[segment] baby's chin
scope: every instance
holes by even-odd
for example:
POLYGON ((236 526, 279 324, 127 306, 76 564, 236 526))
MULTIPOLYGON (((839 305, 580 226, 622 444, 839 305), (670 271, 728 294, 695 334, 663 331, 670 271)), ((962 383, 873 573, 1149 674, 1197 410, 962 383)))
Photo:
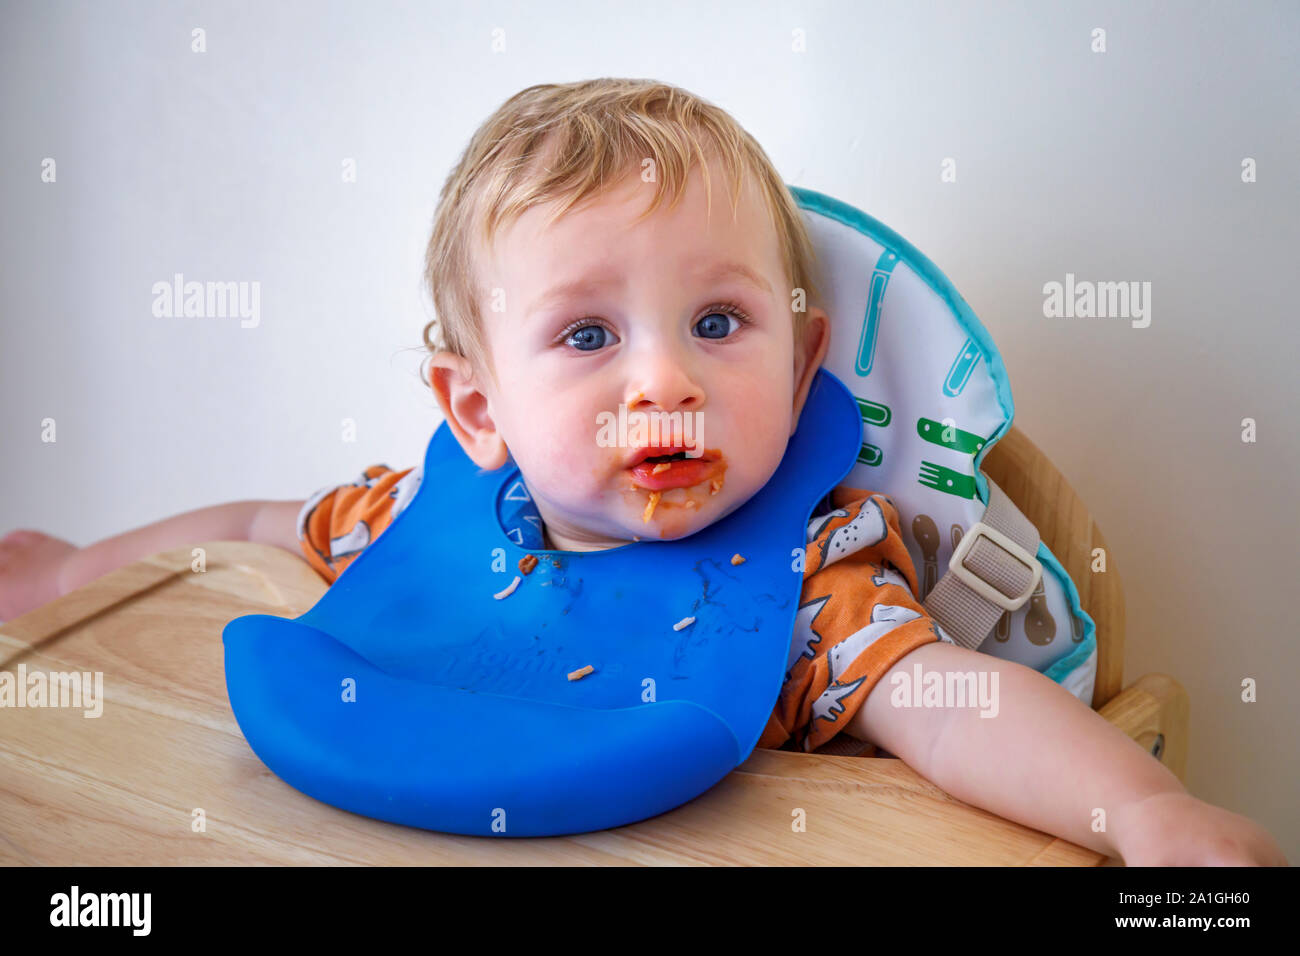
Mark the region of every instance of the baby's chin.
POLYGON ((624 490, 623 495, 626 507, 636 515, 625 524, 632 535, 640 540, 676 540, 687 537, 716 522, 726 513, 722 507, 724 500, 720 494, 713 492, 709 483, 699 486, 669 489, 653 493, 641 488, 624 490))

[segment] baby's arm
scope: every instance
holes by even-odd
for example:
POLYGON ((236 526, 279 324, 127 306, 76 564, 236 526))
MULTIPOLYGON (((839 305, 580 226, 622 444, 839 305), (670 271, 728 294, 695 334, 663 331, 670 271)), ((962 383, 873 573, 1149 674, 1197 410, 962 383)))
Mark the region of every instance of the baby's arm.
POLYGON ((937 641, 910 652, 882 677, 846 730, 852 735, 878 744, 958 799, 1019 823, 1137 865, 1265 862, 1285 866, 1286 860, 1269 834, 1250 820, 1192 798, 1174 774, 1123 733, 1051 679, 1023 665, 937 641), (997 716, 982 718, 980 706, 937 708, 892 706, 893 674, 911 673, 918 662, 924 672, 986 672, 998 674, 997 716), (1097 809, 1105 811, 1105 831, 1092 829, 1097 809))
POLYGON ((194 510, 111 537, 82 549, 35 531, 15 531, 0 539, 0 620, 12 619, 73 590, 113 570, 154 553, 213 540, 245 540, 278 546, 302 557, 296 533, 296 519, 304 501, 241 501, 194 510))
POLYGON ((296 517, 304 501, 240 501, 190 511, 101 541, 81 549, 65 557, 58 572, 59 594, 65 594, 110 571, 160 551, 217 540, 243 540, 277 546, 301 556, 296 533, 296 517))

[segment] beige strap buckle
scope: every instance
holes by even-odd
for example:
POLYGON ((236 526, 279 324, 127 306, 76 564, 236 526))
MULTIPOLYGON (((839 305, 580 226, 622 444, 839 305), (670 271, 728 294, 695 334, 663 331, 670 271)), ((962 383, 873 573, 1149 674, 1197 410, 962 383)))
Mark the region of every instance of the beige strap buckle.
POLYGON ((1042 573, 1042 564, 1023 547, 996 529, 978 521, 962 537, 949 562, 949 571, 957 576, 960 581, 989 602, 1008 611, 1016 610, 1026 603, 1041 581, 1042 573), (1032 571, 1032 579, 1023 593, 1009 597, 967 568, 964 564, 965 558, 981 536, 998 546, 1010 556, 1032 571))

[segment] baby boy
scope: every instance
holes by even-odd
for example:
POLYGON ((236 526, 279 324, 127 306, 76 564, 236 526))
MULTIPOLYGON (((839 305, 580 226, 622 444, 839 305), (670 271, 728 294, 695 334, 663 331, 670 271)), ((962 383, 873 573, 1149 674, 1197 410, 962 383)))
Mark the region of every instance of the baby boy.
MULTIPOLYGON (((451 431, 469 458, 487 472, 514 461, 526 482, 528 505, 511 530, 525 550, 591 551, 690 535, 744 505, 775 473, 830 343, 828 315, 820 306, 812 246, 792 197, 759 145, 725 112, 678 88, 648 81, 605 79, 528 88, 511 98, 477 131, 442 191, 425 264, 438 319, 425 328, 430 382, 451 431), (619 410, 702 421, 704 442, 677 436, 616 448, 595 439, 601 416, 619 410)), ((812 510, 800 610, 817 606, 817 642, 792 641, 784 685, 758 746, 815 751, 859 741, 894 755, 960 800, 1133 864, 1286 864, 1274 840, 1251 820, 1194 799, 1167 768, 1056 683, 1032 669, 956 646, 925 612, 893 502, 886 495, 841 486, 812 510), (980 709, 891 706, 890 676, 918 665, 928 671, 997 672, 1000 697, 997 719, 981 719, 980 709), (1105 809, 1106 829, 1094 831, 1095 808, 1105 809)), ((0 542, 0 616, 13 616, 149 553, 203 541, 242 538, 291 549, 332 582, 411 502, 423 475, 374 464, 352 483, 324 488, 305 502, 240 502, 194 511, 81 549, 33 532, 15 532, 0 542)))

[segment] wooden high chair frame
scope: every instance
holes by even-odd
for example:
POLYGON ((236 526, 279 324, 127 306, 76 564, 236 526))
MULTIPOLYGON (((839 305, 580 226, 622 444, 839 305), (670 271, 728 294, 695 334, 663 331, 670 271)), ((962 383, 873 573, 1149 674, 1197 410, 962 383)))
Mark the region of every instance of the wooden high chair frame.
MULTIPOLYGON (((838 747, 810 755, 759 749, 714 788, 673 811, 629 826, 571 837, 502 841, 418 831, 351 814, 295 793, 253 755, 229 709, 220 632, 231 618, 247 612, 296 617, 313 607, 327 586, 303 559, 278 548, 239 540, 204 543, 205 567, 196 569, 190 545, 159 553, 108 574, 0 628, 0 667, 108 673, 107 705, 100 719, 86 720, 77 708, 13 709, 0 723, 0 865, 279 864, 417 864, 500 865, 593 863, 788 865, 1099 865, 1105 856, 959 802, 896 759, 864 759, 838 747), (193 808, 201 806, 213 825, 205 838, 192 832, 193 808), (791 807, 817 822, 803 832, 791 829, 791 807)), ((1083 607, 1096 622, 1099 662, 1092 707, 1184 779, 1189 699, 1180 683, 1162 674, 1148 674, 1123 688, 1124 605, 1118 572, 1109 552, 1105 573, 1091 571, 1093 548, 1106 548, 1101 533, 1074 491, 1043 453, 1014 427, 992 449, 982 467, 1037 527, 1078 588, 1083 607)))
POLYGON ((1189 697, 1180 682, 1160 672, 1144 675, 1125 688, 1123 675, 1124 663, 1125 608, 1121 581, 1112 555, 1095 521, 1068 482, 1039 448, 1014 425, 992 448, 981 466, 986 475, 1004 491, 1038 530, 1041 538, 1077 586, 1082 606, 1096 624, 1098 664, 1092 708, 1142 746, 1185 782, 1189 719, 1189 697), (1106 558, 1106 572, 1093 572, 1093 550, 1103 548, 1106 558))

